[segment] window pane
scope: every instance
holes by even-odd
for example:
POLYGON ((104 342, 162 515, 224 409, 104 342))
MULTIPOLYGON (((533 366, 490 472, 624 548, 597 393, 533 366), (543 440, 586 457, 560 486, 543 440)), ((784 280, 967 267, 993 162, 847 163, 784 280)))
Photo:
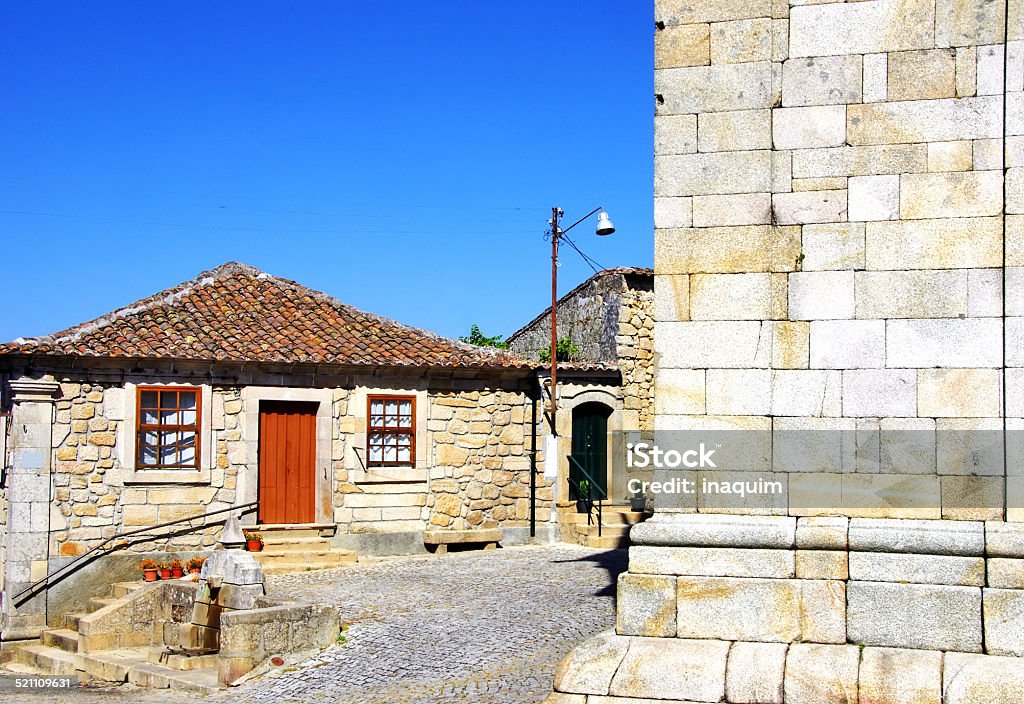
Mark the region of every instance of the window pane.
POLYGON ((176 446, 172 444, 173 445, 161 446, 159 450, 159 462, 161 466, 174 466, 177 461, 177 457, 176 446))
POLYGON ((142 391, 140 397, 140 403, 143 408, 157 408, 157 403, 158 393, 154 391, 142 391))
POLYGON ((380 462, 383 458, 383 435, 379 434, 372 434, 369 438, 369 444, 368 453, 370 462, 380 462))
POLYGON ((383 400, 373 400, 370 407, 372 414, 383 414, 383 400))
POLYGON ((397 453, 396 449, 392 444, 384 448, 384 462, 397 462, 397 453))
POLYGON ((398 443, 397 443, 399 447, 404 447, 408 448, 411 444, 411 440, 410 436, 406 435, 399 435, 398 438, 398 443))
POLYGON ((191 466, 195 465, 195 433, 181 433, 178 445, 180 449, 180 456, 179 460, 182 465, 191 466))
POLYGON ((191 425, 196 423, 196 412, 193 410, 185 410, 180 412, 180 423, 183 425, 191 425))
POLYGON ((160 391, 160 408, 169 409, 177 408, 177 392, 171 391, 160 391))
POLYGON ((176 410, 160 410, 160 424, 165 425, 178 425, 178 414, 176 410))
POLYGON ((371 415, 370 423, 372 427, 383 427, 384 423, 384 415, 371 415))
POLYGON ((192 391, 183 391, 178 393, 179 407, 185 409, 194 409, 196 406, 196 392, 192 391))
POLYGON ((393 400, 388 400, 386 403, 386 414, 390 417, 397 416, 398 412, 398 402, 393 400))
POLYGON ((148 425, 157 424, 159 421, 158 411, 154 410, 142 410, 141 422, 148 425))
POLYGON ((403 415, 399 417, 398 427, 405 428, 410 428, 412 425, 412 420, 411 416, 407 415, 403 415))
POLYGON ((397 454, 399 462, 410 462, 410 449, 407 447, 403 448, 399 448, 397 454))
POLYGON ((155 446, 149 445, 140 445, 140 464, 145 465, 155 465, 157 459, 155 446))

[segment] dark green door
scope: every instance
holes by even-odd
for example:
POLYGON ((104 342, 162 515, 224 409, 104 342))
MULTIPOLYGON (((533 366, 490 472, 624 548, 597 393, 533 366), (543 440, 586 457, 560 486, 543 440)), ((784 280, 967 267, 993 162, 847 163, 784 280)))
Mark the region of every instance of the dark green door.
POLYGON ((604 404, 597 402, 588 402, 575 407, 572 413, 572 456, 576 461, 570 461, 570 499, 575 500, 582 497, 577 496, 576 485, 585 478, 577 463, 583 467, 593 480, 594 486, 593 495, 595 499, 607 498, 607 421, 612 409, 604 404))

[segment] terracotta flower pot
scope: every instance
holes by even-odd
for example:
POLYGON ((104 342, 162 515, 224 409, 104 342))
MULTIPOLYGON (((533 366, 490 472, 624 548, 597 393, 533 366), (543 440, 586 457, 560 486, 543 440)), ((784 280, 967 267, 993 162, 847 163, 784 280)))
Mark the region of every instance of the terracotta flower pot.
POLYGON ((200 574, 201 572, 201 568, 193 568, 189 570, 189 574, 200 574))
POLYGON ((144 581, 148 582, 152 582, 157 580, 157 569, 147 569, 143 571, 144 581))
POLYGON ((179 578, 181 577, 183 573, 183 569, 181 568, 172 568, 171 571, 172 578, 179 578))
POLYGON ((160 574, 160 578, 163 580, 167 580, 171 578, 171 570, 168 568, 163 568, 159 570, 160 574))
POLYGON ((253 552, 258 552, 262 550, 263 544, 260 540, 247 540, 247 550, 253 552))

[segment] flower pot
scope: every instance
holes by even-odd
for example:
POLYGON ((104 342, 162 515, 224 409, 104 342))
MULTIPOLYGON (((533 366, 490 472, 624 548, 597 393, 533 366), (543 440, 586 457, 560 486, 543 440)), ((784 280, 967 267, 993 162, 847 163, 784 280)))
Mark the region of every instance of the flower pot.
POLYGON ((579 499, 576 501, 577 513, 588 513, 589 511, 588 506, 588 502, 583 499, 579 499))
POLYGON ((636 512, 644 512, 646 509, 646 497, 642 496, 638 497, 631 497, 630 502, 631 511, 636 512))
POLYGON ((167 580, 171 578, 171 570, 168 568, 161 568, 159 571, 161 580, 167 580))
POLYGON ((152 582, 157 580, 157 569, 147 569, 143 571, 144 581, 148 582, 152 582))
POLYGON ((201 568, 193 568, 189 570, 189 574, 200 574, 201 572, 201 568))
POLYGON ((246 542, 247 546, 247 550, 253 552, 258 552, 262 550, 263 546, 262 542, 258 540, 249 540, 246 542))
POLYGON ((183 569, 181 568, 172 568, 171 571, 172 578, 179 578, 181 577, 183 573, 183 569))

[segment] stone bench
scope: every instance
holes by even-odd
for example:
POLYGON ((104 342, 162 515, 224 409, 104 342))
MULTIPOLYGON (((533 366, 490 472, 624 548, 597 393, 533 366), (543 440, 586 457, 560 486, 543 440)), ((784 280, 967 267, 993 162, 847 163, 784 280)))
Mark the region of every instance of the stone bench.
POLYGON ((503 539, 503 529, 470 529, 468 530, 427 530, 423 532, 423 542, 429 549, 432 545, 434 554, 447 554, 449 545, 470 545, 483 544, 483 550, 494 550, 503 539))

